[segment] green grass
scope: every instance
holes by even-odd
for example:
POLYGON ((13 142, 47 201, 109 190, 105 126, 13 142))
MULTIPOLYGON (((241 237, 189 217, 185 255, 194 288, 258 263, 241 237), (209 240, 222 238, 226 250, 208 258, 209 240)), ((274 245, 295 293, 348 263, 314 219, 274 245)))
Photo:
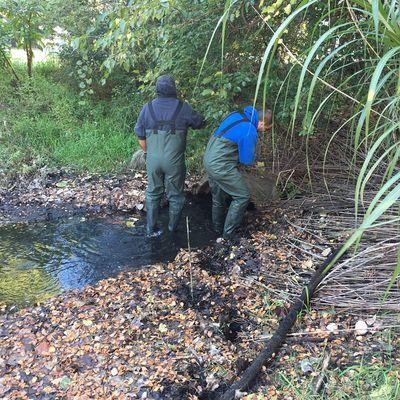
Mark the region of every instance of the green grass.
MULTIPOLYGON (((77 172, 97 172, 102 173, 120 171, 125 167, 138 146, 133 130, 136 119, 141 107, 146 101, 141 94, 129 94, 127 87, 115 87, 111 98, 104 100, 87 100, 83 103, 73 79, 67 75, 61 66, 56 61, 48 61, 35 64, 32 80, 23 79, 19 86, 12 85, 11 77, 3 73, 0 77, 0 92, 2 96, 0 102, 0 172, 8 174, 33 173, 42 167, 71 169, 77 172)), ((202 159, 209 135, 209 130, 189 132, 187 147, 187 166, 189 172, 199 172, 202 168, 202 159)), ((15 62, 15 67, 20 77, 25 77, 25 64, 15 62)))
POLYGON ((310 343, 308 352, 305 347, 301 349, 288 347, 288 354, 283 360, 278 358, 267 370, 267 382, 266 386, 260 385, 259 389, 245 398, 249 400, 267 399, 274 400, 288 399, 295 400, 400 400, 400 366, 396 349, 398 345, 398 329, 393 329, 374 334, 374 343, 363 344, 364 349, 355 347, 355 343, 348 343, 345 349, 344 344, 326 343, 317 349, 310 343), (316 380, 321 376, 323 368, 323 361, 327 355, 328 350, 330 354, 330 360, 324 373, 325 379, 318 393, 315 393, 316 380), (301 364, 302 360, 311 366, 313 372, 305 374, 302 370, 301 364), (341 360, 338 366, 337 360, 341 360))
MULTIPOLYGON (((72 168, 78 171, 107 172, 119 170, 125 165, 137 147, 137 142, 133 133, 134 122, 141 103, 140 99, 132 99, 125 96, 116 96, 108 100, 95 101, 87 99, 84 103, 59 64, 53 62, 36 63, 33 80, 24 79, 18 87, 12 84, 11 77, 4 74, 0 75, 0 91, 2 95, 0 113, 0 169, 13 173, 31 172, 44 166, 59 168, 72 168), (137 104, 136 110, 133 104, 137 104)), ((25 76, 23 64, 15 64, 16 69, 21 77, 25 76)))
MULTIPOLYGON (((384 362, 379 361, 379 356, 373 361, 352 365, 341 370, 336 368, 331 371, 328 367, 326 384, 319 394, 314 394, 315 381, 315 377, 311 377, 300 379, 296 378, 288 372, 284 371, 280 371, 274 375, 273 380, 276 388, 280 391, 284 391, 288 397, 297 400, 390 400, 400 399, 400 368, 388 360, 384 362)), ((313 366, 317 372, 321 369, 322 357, 320 362, 313 366)))

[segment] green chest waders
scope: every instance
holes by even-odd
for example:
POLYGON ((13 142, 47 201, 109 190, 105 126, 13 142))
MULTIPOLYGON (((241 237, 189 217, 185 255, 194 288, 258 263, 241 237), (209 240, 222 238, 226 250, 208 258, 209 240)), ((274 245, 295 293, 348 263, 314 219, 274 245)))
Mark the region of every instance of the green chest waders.
POLYGON ((244 117, 240 120, 236 121, 225 128, 217 135, 213 135, 210 139, 204 157, 204 164, 209 180, 212 196, 212 218, 215 231, 219 234, 223 233, 224 238, 231 238, 241 223, 246 209, 250 199, 250 192, 243 178, 238 169, 239 158, 238 151, 238 145, 234 142, 223 137, 224 134, 235 126, 243 122, 250 122, 244 117), (232 199, 225 219, 225 212, 229 197, 232 199))
POLYGON ((182 211, 185 202, 184 189, 185 176, 186 172, 185 161, 186 139, 186 131, 176 129, 176 119, 182 108, 183 104, 180 100, 170 120, 163 121, 156 118, 152 103, 148 105, 151 117, 156 127, 155 129, 146 130, 146 141, 147 149, 146 166, 148 178, 148 187, 146 193, 147 221, 147 234, 150 236, 157 234, 157 222, 160 202, 165 191, 169 202, 169 222, 168 229, 172 231, 176 230, 182 211))

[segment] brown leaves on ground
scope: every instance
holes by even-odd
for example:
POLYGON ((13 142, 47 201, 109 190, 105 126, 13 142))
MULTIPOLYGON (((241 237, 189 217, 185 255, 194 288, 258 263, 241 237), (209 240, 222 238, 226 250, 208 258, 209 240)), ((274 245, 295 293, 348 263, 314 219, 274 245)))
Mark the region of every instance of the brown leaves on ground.
MULTIPOLYGON (((78 214, 121 212, 138 213, 142 212, 145 207, 146 176, 142 171, 129 174, 122 174, 107 176, 92 174, 75 175, 59 173, 51 174, 29 181, 17 180, 7 189, 0 189, 0 225, 9 223, 24 222, 35 220, 46 220, 54 217, 58 218, 78 214)), ((186 188, 190 191, 196 179, 190 178, 186 181, 186 188)))
POLYGON ((24 310, 13 316, 2 320, 0 360, 0 395, 12 399, 39 398, 44 392, 49 399, 61 395, 70 398, 140 398, 151 392, 171 392, 169 398, 186 398, 187 393, 202 390, 201 385, 207 381, 203 375, 206 371, 220 377, 232 368, 238 348, 227 340, 219 331, 218 317, 229 305, 229 289, 222 286, 204 271, 198 270, 196 274, 196 285, 213 292, 220 285, 218 303, 207 305, 200 317, 195 309, 186 305, 191 299, 182 287, 182 283, 187 274, 186 265, 177 263, 168 267, 158 266, 135 273, 126 274, 117 279, 109 279, 94 287, 63 297, 56 298, 40 307, 24 310), (174 388, 169 387, 173 382, 174 388))
MULTIPOLYGON (((294 233, 279 222, 279 213, 264 212, 252 217, 248 237, 235 244, 220 243, 191 254, 182 250, 170 265, 156 265, 100 282, 95 286, 54 298, 42 305, 0 318, 0 399, 24 399, 215 399, 240 374, 263 347, 263 341, 272 335, 281 319, 288 311, 292 299, 310 275, 309 256, 289 245, 284 239, 287 232, 294 233)), ((329 310, 322 310, 303 315, 277 358, 261 377, 254 391, 257 397, 241 394, 246 398, 289 399, 281 375, 301 386, 318 375, 318 364, 326 349, 331 353, 330 368, 344 368, 368 357, 374 363, 374 353, 385 354, 385 342, 378 333, 369 332, 357 339, 354 327, 359 318, 329 310)), ((399 357, 395 344, 389 351, 393 360, 399 357)))

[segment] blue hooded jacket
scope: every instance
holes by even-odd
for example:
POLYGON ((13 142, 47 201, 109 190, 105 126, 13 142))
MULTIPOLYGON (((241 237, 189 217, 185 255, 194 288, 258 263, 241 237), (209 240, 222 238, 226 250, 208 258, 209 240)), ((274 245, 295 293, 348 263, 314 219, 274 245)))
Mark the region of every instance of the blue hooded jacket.
MULTIPOLYGON (((239 162, 245 165, 249 165, 253 164, 255 160, 257 140, 258 140, 257 128, 259 120, 259 115, 256 109, 250 105, 244 109, 244 115, 247 117, 248 121, 244 121, 230 129, 221 136, 238 144, 239 162)), ((235 112, 227 116, 222 122, 218 128, 214 133, 215 137, 226 127, 236 121, 243 119, 243 113, 235 112)))

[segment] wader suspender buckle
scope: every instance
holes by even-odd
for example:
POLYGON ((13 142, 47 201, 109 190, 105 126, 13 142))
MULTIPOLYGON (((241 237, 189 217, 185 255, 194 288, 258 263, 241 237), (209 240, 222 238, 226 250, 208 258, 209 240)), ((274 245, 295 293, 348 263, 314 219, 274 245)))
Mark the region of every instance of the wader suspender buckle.
MULTIPOLYGON (((242 114, 240 114, 242 117, 242 119, 236 121, 230 124, 226 127, 217 135, 214 136, 218 137, 222 137, 224 134, 237 125, 238 125, 243 122, 249 122, 248 118, 242 114)), ((227 116, 230 117, 228 116, 233 115, 231 114, 227 116)))
POLYGON ((157 134, 158 130, 162 130, 160 128, 166 125, 171 126, 171 134, 175 134, 176 130, 176 120, 183 106, 183 102, 180 100, 178 100, 178 104, 170 120, 158 120, 156 117, 152 103, 152 102, 148 103, 148 106, 151 117, 155 123, 156 127, 156 129, 152 132, 156 134, 157 134))

